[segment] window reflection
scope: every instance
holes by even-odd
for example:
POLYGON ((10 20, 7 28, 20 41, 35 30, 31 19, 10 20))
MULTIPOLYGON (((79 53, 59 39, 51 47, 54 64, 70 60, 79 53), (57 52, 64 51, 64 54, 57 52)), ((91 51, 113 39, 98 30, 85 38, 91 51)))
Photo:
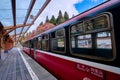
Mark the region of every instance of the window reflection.
POLYGON ((82 35, 81 37, 81 35, 77 37, 78 39, 78 43, 77 41, 78 48, 91 48, 92 46, 91 35, 89 34, 87 35, 82 35))
POLYGON ((102 33, 98 33, 97 36, 97 48, 112 49, 111 39, 111 35, 110 32, 100 32, 102 33))
POLYGON ((51 43, 51 49, 56 52, 63 53, 64 53, 65 49, 65 29, 61 29, 55 32, 51 33, 52 40, 51 41, 52 45, 51 43))
POLYGON ((107 28, 108 26, 107 16, 100 16, 100 17, 89 20, 84 23, 85 27, 85 30, 88 31, 97 30, 107 28))
POLYGON ((73 48, 75 48, 75 37, 72 37, 71 41, 72 47, 73 48))

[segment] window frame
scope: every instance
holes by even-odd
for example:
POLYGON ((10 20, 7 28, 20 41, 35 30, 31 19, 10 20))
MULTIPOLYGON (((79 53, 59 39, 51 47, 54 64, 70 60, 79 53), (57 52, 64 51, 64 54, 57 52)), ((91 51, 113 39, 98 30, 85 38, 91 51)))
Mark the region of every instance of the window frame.
POLYGON ((41 50, 43 50, 48 51, 49 49, 49 34, 44 34, 44 35, 40 36, 42 37, 41 41, 41 50), (43 42, 42 44, 43 41, 47 41, 46 47, 48 48, 44 49, 43 48, 43 42), (44 36, 45 36, 48 35, 46 36, 48 37, 43 39, 44 36))
POLYGON ((41 50, 42 49, 42 45, 41 41, 42 39, 40 35, 38 38, 37 36, 38 40, 38 49, 41 50))
MULTIPOLYGON (((98 15, 88 19, 80 21, 81 22, 83 22, 83 27, 85 31, 82 33, 80 33, 73 35, 71 33, 71 28, 73 25, 69 27, 69 31, 70 37, 69 35, 70 44, 69 42, 70 46, 70 54, 74 56, 82 57, 87 58, 98 60, 107 61, 113 61, 116 57, 116 53, 115 42, 114 38, 115 40, 114 35, 114 29, 112 18, 113 20, 112 14, 109 12, 106 12, 102 13, 98 15), (100 32, 105 32, 110 31, 111 33, 111 40, 112 50, 111 48, 112 52, 113 53, 109 53, 112 54, 112 58, 108 58, 99 56, 99 57, 93 55, 89 55, 77 53, 74 52, 72 46, 72 37, 76 36, 75 35, 79 35, 92 34, 96 33, 96 34, 100 32), (89 20, 101 17, 102 16, 107 16, 107 25, 108 23, 107 28, 101 29, 99 29, 88 31, 85 30, 85 25, 84 24, 86 20, 89 20)), ((74 25, 76 25, 75 23, 74 25)), ((96 39, 97 41, 97 38, 96 39)))
POLYGON ((107 17, 108 25, 106 28, 103 28, 103 29, 96 29, 96 30, 86 31, 86 28, 84 28, 85 29, 85 33, 95 33, 95 32, 100 32, 100 31, 107 30, 111 29, 111 24, 110 23, 111 21, 110 21, 110 16, 112 17, 111 15, 112 15, 111 13, 108 12, 105 12, 106 13, 100 14, 101 15, 96 16, 89 19, 84 20, 83 23, 85 27, 85 22, 104 16, 106 16, 107 17), (110 15, 110 16, 109 16, 110 15))
MULTIPOLYGON (((54 31, 55 37, 53 39, 51 36, 51 51, 58 53, 64 54, 66 51, 66 45, 65 32, 65 28, 64 28, 54 31), (64 43, 64 48, 63 46, 64 50, 65 51, 60 51, 52 49, 54 42, 53 44, 53 40, 56 40, 54 39, 58 40, 59 39, 63 39, 64 43), (57 36, 57 32, 59 31, 63 31, 63 34, 65 35, 61 36, 57 36)), ((51 35, 53 33, 52 31, 51 35)), ((57 41, 57 43, 58 43, 58 42, 57 41)))

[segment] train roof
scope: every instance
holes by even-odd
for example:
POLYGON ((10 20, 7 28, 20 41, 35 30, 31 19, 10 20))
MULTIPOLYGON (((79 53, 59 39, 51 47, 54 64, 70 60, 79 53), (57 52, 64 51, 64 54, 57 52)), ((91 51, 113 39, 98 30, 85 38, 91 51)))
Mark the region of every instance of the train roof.
POLYGON ((112 8, 118 5, 120 5, 120 0, 109 0, 101 4, 86 11, 82 13, 81 13, 74 17, 60 24, 53 28, 41 33, 40 34, 29 39, 29 40, 32 39, 33 39, 42 35, 45 34, 49 33, 61 28, 65 27, 69 25, 73 25, 73 23, 77 23, 79 21, 89 17, 103 12, 109 9, 110 8, 112 8))

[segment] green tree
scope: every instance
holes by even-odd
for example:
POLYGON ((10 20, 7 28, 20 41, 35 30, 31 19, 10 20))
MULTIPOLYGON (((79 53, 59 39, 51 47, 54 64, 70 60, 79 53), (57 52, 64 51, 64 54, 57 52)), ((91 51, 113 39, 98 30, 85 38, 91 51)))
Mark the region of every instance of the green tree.
POLYGON ((46 18, 46 22, 49 22, 49 19, 47 15, 46 18))
POLYGON ((39 25, 41 25, 39 26, 43 25, 43 23, 42 21, 39 25))
POLYGON ((69 19, 69 16, 67 12, 65 10, 64 17, 65 21, 69 19))
POLYGON ((56 21, 57 25, 65 21, 62 14, 61 10, 59 10, 59 12, 58 17, 56 21))
POLYGON ((53 14, 49 22, 55 25, 56 25, 56 20, 53 14))

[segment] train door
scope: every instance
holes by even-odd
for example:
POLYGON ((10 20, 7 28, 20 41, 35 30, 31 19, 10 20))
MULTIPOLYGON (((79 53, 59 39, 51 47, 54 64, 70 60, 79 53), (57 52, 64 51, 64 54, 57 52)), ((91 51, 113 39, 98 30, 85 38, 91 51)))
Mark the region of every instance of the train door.
POLYGON ((33 40, 30 40, 29 44, 30 42, 29 46, 29 50, 31 56, 32 54, 32 48, 34 47, 33 42, 33 40))
POLYGON ((29 52, 31 56, 31 41, 29 41, 29 52))
POLYGON ((38 42, 38 38, 35 38, 34 41, 34 59, 36 59, 36 51, 38 44, 37 46, 38 42))

